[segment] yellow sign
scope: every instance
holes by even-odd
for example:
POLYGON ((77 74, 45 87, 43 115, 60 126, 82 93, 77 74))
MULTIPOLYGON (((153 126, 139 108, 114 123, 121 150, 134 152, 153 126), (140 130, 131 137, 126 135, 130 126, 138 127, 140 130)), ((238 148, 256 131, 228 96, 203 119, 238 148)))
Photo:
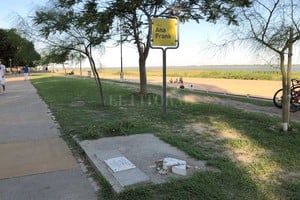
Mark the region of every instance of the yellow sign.
POLYGON ((152 46, 177 46, 177 42, 178 38, 177 34, 177 19, 172 18, 168 19, 157 18, 153 18, 152 21, 152 46))

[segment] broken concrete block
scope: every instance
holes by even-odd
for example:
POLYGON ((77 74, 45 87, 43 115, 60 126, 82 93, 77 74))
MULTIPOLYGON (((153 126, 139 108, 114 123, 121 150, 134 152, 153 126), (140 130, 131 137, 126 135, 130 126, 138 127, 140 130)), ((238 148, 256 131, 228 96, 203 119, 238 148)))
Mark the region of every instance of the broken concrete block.
POLYGON ((161 175, 167 175, 168 174, 168 170, 161 169, 161 171, 160 169, 158 173, 161 175))
POLYGON ((177 165, 172 167, 172 173, 185 176, 187 175, 186 165, 184 164, 182 165, 177 165))
POLYGON ((163 159, 163 169, 165 169, 170 168, 170 170, 173 166, 180 165, 186 165, 186 161, 173 158, 167 157, 163 159))

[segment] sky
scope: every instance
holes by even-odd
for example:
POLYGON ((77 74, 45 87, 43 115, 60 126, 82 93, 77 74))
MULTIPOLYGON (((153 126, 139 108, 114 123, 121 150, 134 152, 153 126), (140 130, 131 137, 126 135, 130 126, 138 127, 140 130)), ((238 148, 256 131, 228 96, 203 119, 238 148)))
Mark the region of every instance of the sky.
MULTIPOLYGON (((262 64, 266 64, 265 59, 258 54, 244 47, 233 47, 229 49, 222 49, 214 47, 213 43, 217 43, 224 35, 226 30, 223 25, 217 25, 202 21, 198 24, 193 21, 185 24, 180 24, 179 29, 179 48, 167 50, 167 66, 188 66, 211 65, 241 65, 262 64)), ((0 2, 1 13, 0 11, 0 28, 13 28, 13 24, 16 14, 25 17, 32 16, 37 7, 45 4, 48 0, 4 0, 0 2)), ((108 42, 102 55, 96 57, 96 62, 103 67, 116 67, 120 66, 120 46, 114 47, 108 42)), ((138 54, 134 45, 125 43, 123 46, 123 67, 133 67, 138 66, 138 54)), ((147 62, 147 66, 162 66, 162 50, 151 49, 147 62)), ((295 57, 295 62, 300 63, 300 55, 295 57)))

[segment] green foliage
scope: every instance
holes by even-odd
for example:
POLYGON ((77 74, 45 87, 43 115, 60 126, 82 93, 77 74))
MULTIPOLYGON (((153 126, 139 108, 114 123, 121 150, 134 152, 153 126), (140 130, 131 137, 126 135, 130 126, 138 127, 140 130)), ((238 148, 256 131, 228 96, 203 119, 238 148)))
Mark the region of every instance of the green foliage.
POLYGON ((122 0, 115 0, 110 2, 107 9, 111 16, 118 19, 122 25, 122 37, 120 42, 125 41, 132 42, 136 44, 139 57, 140 89, 140 93, 145 94, 147 93, 146 72, 146 61, 148 57, 151 41, 151 26, 149 26, 153 17, 172 17, 177 16, 182 21, 194 20, 198 22, 203 19, 214 23, 220 19, 225 18, 229 24, 237 24, 235 11, 236 7, 244 7, 250 5, 250 0, 226 1, 228 0, 216 1, 212 0, 196 1, 182 0, 184 1, 173 1, 161 0, 157 1, 141 0, 126 1, 122 0))
MULTIPOLYGON (((96 82, 98 87, 99 98, 99 104, 103 106, 104 105, 102 84, 98 72, 97 73, 95 62, 93 56, 93 47, 98 47, 108 39, 110 34, 110 28, 113 22, 113 19, 110 12, 103 11, 100 7, 103 2, 99 1, 61 1, 53 1, 54 5, 41 9, 35 13, 33 20, 35 25, 45 40, 57 49, 61 49, 63 54, 69 51, 75 51, 86 56, 87 57, 96 82)), ((63 55, 62 59, 58 59, 60 63, 62 61, 66 58, 63 55)), ((46 63, 49 62, 45 58, 46 63)), ((57 57, 55 58, 57 63, 57 57)))
POLYGON ((39 27, 39 31, 46 39, 52 36, 61 35, 51 42, 54 43, 56 47, 72 50, 79 51, 86 53, 90 47, 94 47, 101 44, 103 42, 105 42, 108 37, 109 28, 112 23, 112 19, 108 13, 103 11, 98 11, 99 2, 93 1, 87 1, 84 5, 82 2, 72 1, 57 1, 53 7, 49 7, 46 9, 42 9, 36 12, 33 19, 35 24, 39 27))
POLYGON ((108 122, 107 122, 103 128, 106 136, 118 136, 125 135, 129 134, 132 129, 133 127, 134 129, 134 124, 132 122, 128 121, 114 120, 116 121, 108 122))
POLYGON ((0 58, 2 61, 7 67, 10 66, 10 58, 12 61, 12 66, 20 66, 29 65, 30 67, 34 66, 34 61, 40 60, 40 56, 36 51, 34 47, 33 43, 24 38, 23 38, 18 34, 16 30, 13 29, 7 30, 0 29, 0 39, 1 37, 0 44, 0 58))
POLYGON ((65 62, 69 59, 68 57, 70 53, 70 51, 69 49, 53 48, 52 47, 49 52, 41 58, 40 64, 43 65, 47 65, 52 63, 61 64, 65 62))
POLYGON ((84 131, 82 135, 81 134, 81 139, 96 139, 100 137, 100 131, 99 127, 95 124, 91 124, 89 125, 83 130, 81 131, 84 131))
MULTIPOLYGON (((225 19, 229 25, 231 24, 236 25, 238 24, 237 17, 237 8, 250 7, 252 1, 248 0, 239 0, 231 1, 225 0, 217 1, 213 0, 193 1, 185 0, 178 3, 173 7, 177 7, 181 8, 181 12, 178 13, 179 17, 183 22, 191 20, 195 20, 198 24, 200 20, 205 20, 209 22, 215 23, 221 19, 225 19)), ((175 12, 176 14, 176 9, 175 12)))
POLYGON ((134 125, 134 123, 130 121, 126 120, 113 120, 115 121, 96 122, 93 123, 88 125, 88 126, 83 128, 78 134, 80 137, 80 139, 98 139, 99 137, 103 137, 120 136, 127 135, 133 131, 134 125))

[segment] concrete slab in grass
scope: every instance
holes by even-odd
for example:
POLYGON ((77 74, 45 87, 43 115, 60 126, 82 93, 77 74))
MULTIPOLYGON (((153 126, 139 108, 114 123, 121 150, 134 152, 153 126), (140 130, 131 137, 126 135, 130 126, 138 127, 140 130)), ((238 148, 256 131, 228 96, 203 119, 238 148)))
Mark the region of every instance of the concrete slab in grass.
POLYGON ((127 186, 139 183, 149 182, 156 183, 162 183, 167 181, 171 178, 177 178, 182 176, 170 173, 168 176, 163 175, 159 175, 156 169, 155 162, 166 157, 170 157, 187 161, 185 162, 192 167, 187 170, 187 176, 193 174, 194 171, 199 170, 211 170, 211 168, 205 166, 205 161, 198 161, 190 157, 182 151, 164 142, 152 134, 140 134, 138 135, 122 136, 106 138, 102 138, 97 140, 87 140, 79 142, 79 144, 85 152, 91 162, 96 167, 94 168, 105 177, 112 186, 116 192, 120 192, 127 186), (125 157, 136 166, 136 168, 122 171, 120 172, 113 172, 105 162, 105 160, 121 156, 125 157))
MULTIPOLYGON (((117 192, 121 192, 124 188, 124 187, 140 183, 142 183, 150 181, 149 177, 139 169, 137 168, 129 169, 121 171, 115 172, 105 163, 105 160, 118 157, 122 157, 125 155, 121 154, 118 150, 107 150, 103 149, 100 151, 98 151, 88 145, 86 146, 87 143, 84 142, 80 143, 80 144, 83 149, 87 155, 87 156, 91 163, 95 168, 96 171, 105 177, 107 181, 111 184, 112 188, 117 192)), ((88 141, 87 142, 90 144, 88 141)))

